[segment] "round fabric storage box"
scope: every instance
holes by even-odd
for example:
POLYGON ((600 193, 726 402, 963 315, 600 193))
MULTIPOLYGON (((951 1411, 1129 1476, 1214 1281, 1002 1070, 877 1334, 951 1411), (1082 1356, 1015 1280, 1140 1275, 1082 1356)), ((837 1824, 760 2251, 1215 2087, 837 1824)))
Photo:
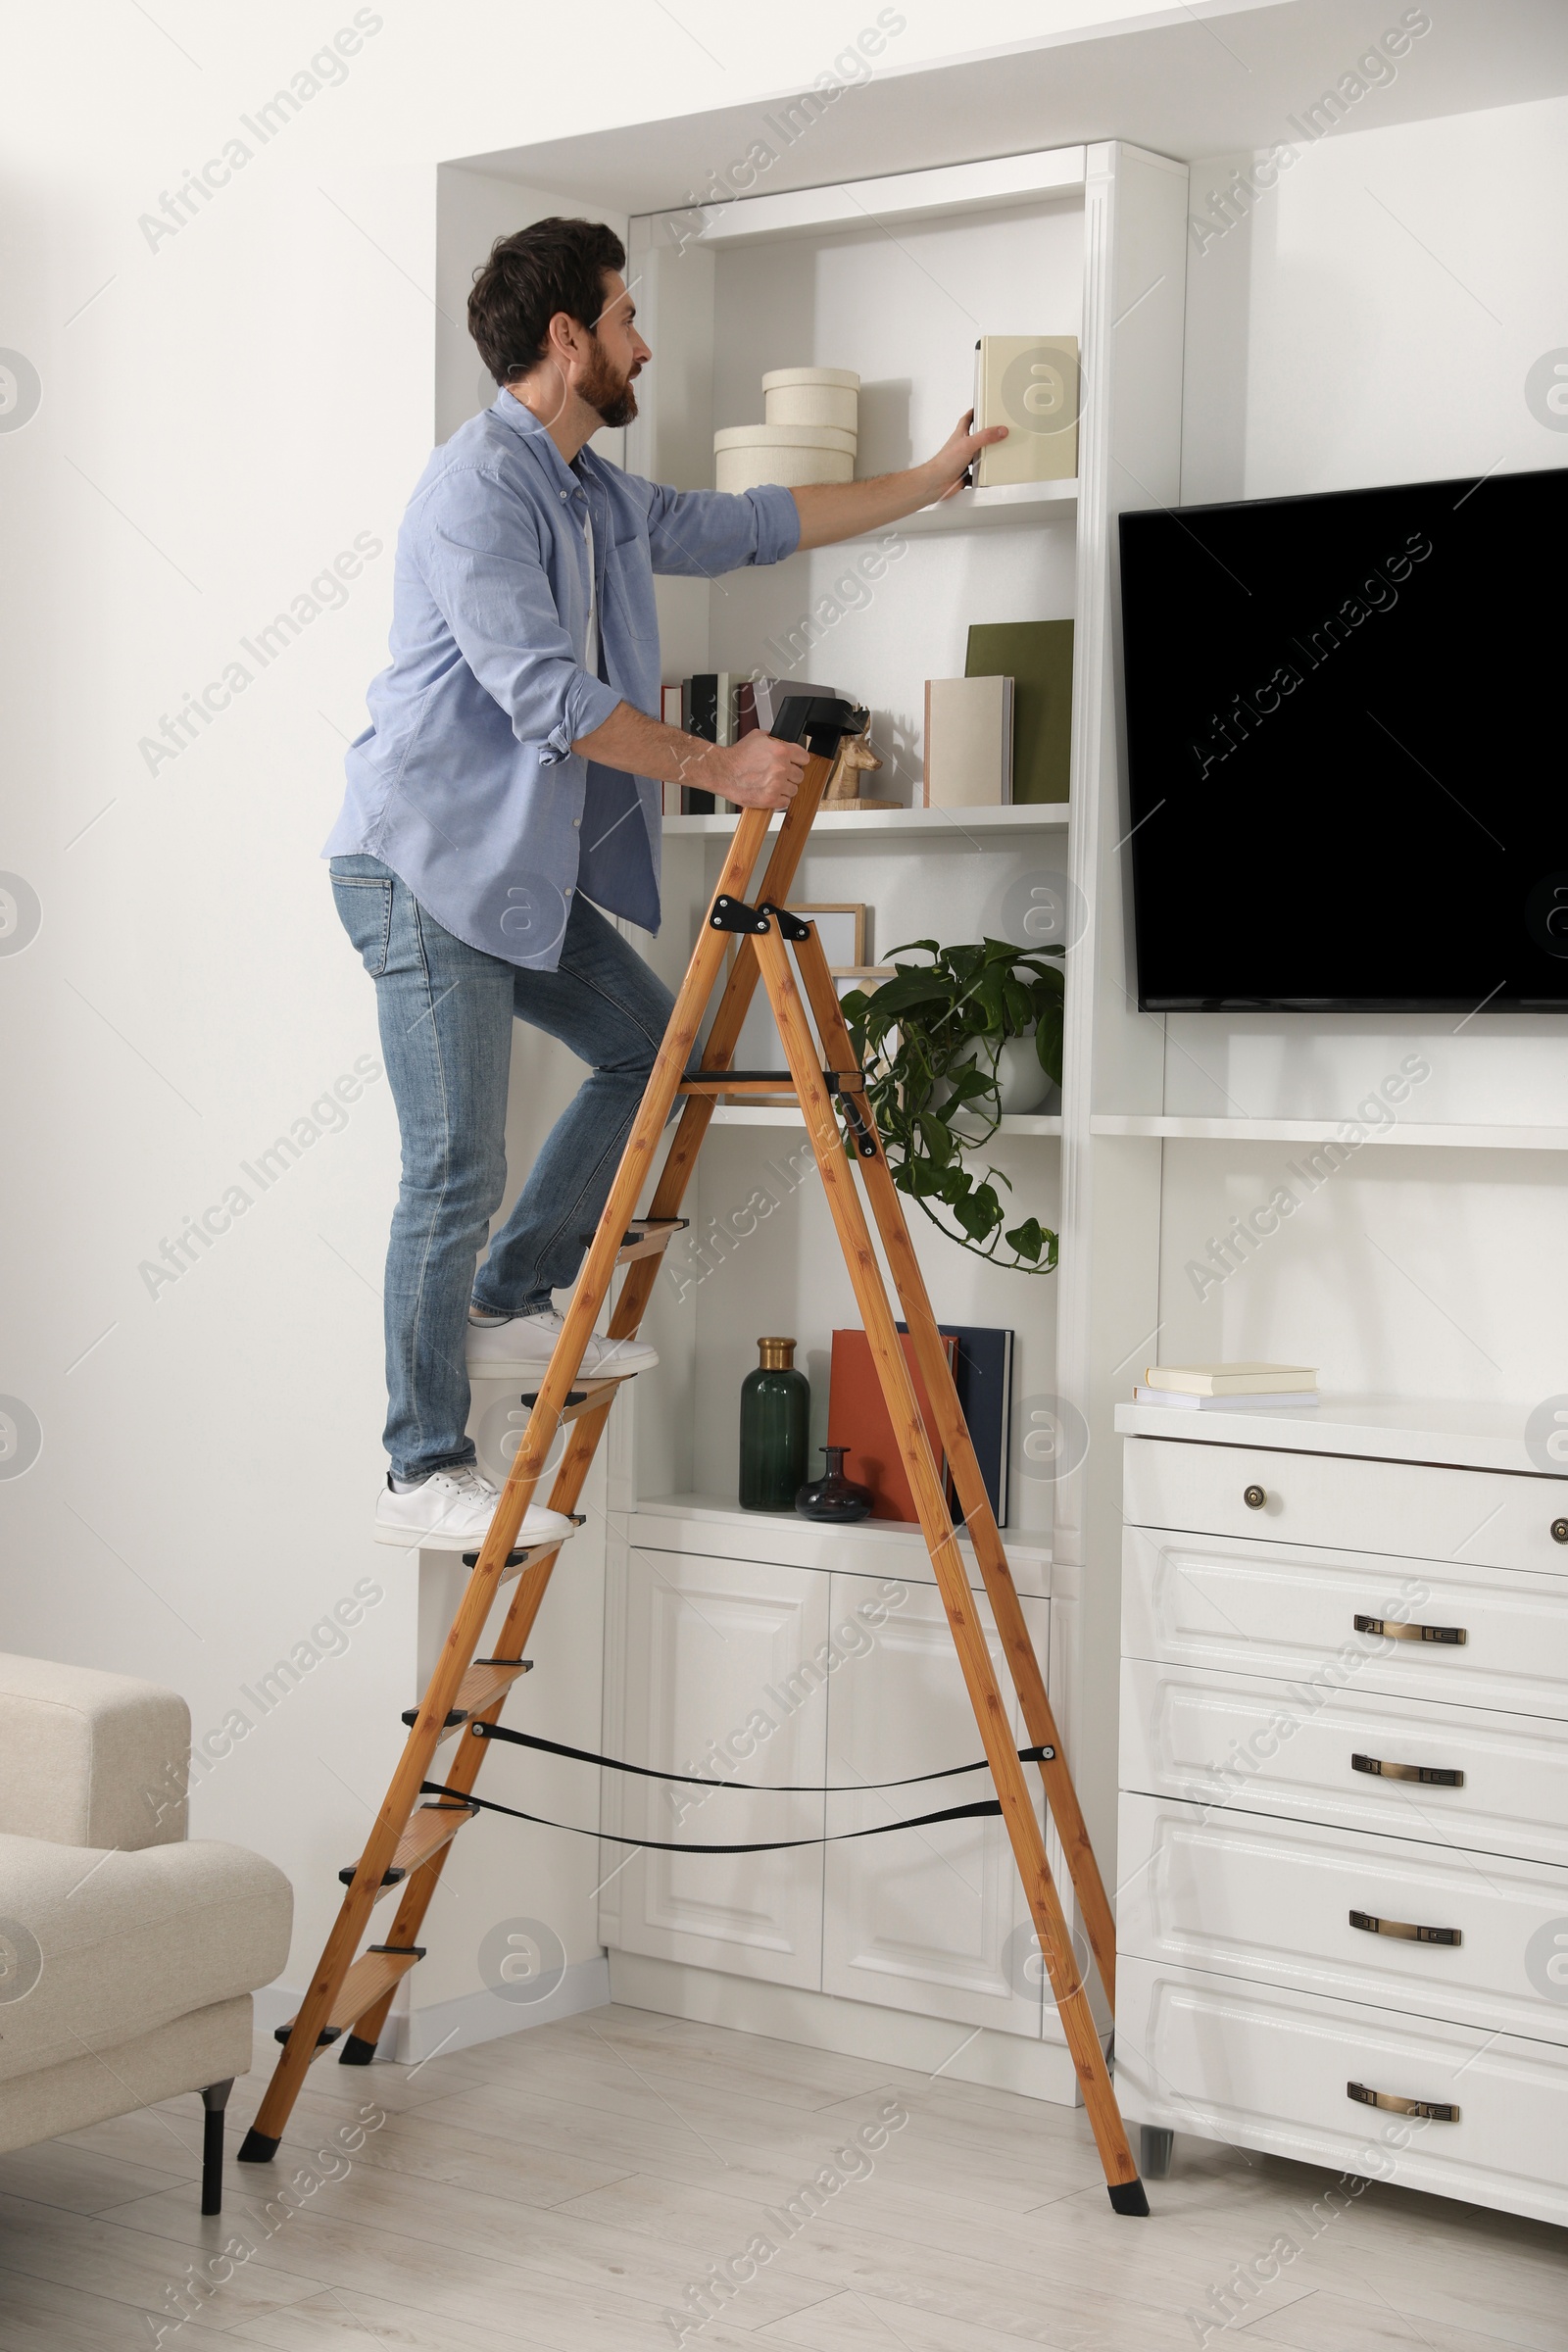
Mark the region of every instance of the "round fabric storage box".
POLYGON ((850 482, 854 476, 856 435, 833 427, 766 423, 724 428, 714 433, 715 485, 720 491, 737 492, 771 483, 791 488, 813 484, 850 482))
POLYGON ((762 376, 765 420, 770 424, 825 426, 858 433, 858 397, 860 379, 854 370, 803 368, 772 370, 762 376))

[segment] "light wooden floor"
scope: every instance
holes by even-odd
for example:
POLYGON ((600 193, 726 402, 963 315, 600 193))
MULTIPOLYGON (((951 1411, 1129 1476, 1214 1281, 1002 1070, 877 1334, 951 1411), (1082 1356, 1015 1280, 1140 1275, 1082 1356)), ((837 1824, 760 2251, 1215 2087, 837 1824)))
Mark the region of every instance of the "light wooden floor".
MULTIPOLYGON (((1194 2140, 1179 2140, 1173 2178, 1152 2185, 1151 2221, 1112 2216, 1082 2115, 996 2092, 612 2007, 408 2069, 318 2064, 272 2168, 229 2167, 223 2218, 203 2223, 197 2207, 200 2102, 192 2097, 0 2159, 0 2344, 6 2352, 90 2352, 151 2345, 190 2266, 241 2236, 258 2249, 188 2322, 162 2339, 185 2352, 248 2345, 311 2352, 397 2346, 408 2352, 649 2352, 678 2340, 664 2315, 710 2265, 740 2253, 775 2213, 892 2097, 908 2116, 862 2178, 850 2180, 688 2344, 712 2352, 1015 2352, 1019 2342, 1085 2352, 1191 2352, 1200 2334, 1188 2313, 1283 2236, 1303 2246, 1241 2323, 1206 2339, 1302 2351, 1568 2352, 1568 2232, 1375 2184, 1309 2243, 1305 2212, 1331 2176, 1194 2140), (368 2100, 387 2116, 352 2160, 329 2152, 368 2100), (268 2225, 263 2207, 294 2178, 303 2207, 268 2225)), ((230 2156, 262 2091, 274 2045, 258 2042, 257 2072, 235 2087, 230 2156)))

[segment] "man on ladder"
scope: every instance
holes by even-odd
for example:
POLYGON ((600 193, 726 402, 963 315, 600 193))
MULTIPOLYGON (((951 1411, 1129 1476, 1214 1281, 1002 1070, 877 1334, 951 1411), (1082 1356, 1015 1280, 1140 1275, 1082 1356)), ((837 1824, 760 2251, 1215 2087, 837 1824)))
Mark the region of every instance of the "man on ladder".
MULTIPOLYGON (((971 433, 967 415, 935 458, 908 470, 845 485, 679 492, 629 475, 588 451, 591 435, 636 415, 634 380, 653 355, 637 329, 621 241, 603 223, 551 218, 497 242, 474 277, 468 323, 499 395, 432 455, 406 512, 397 549, 390 664, 369 687, 370 724, 349 750, 346 802, 325 848, 340 917, 376 984, 381 1041, 401 1127, 403 1168, 384 1279, 390 1473, 376 1507, 377 1539, 411 1547, 471 1549, 483 1540, 499 1501, 466 1435, 470 1371, 538 1384, 562 1331, 552 1295, 576 1280, 586 1236, 598 1225, 673 1003, 606 914, 658 930, 661 783, 685 781, 744 808, 786 808, 802 780, 807 751, 759 731, 720 749, 660 723, 661 675, 653 573, 712 574, 876 530, 956 490, 980 449, 1006 428, 971 433), (550 1135, 475 1278, 478 1250, 505 1191, 504 1131, 513 1018, 543 1028, 590 1065, 590 1075, 550 1135)), ((591 1338, 580 1370, 588 1378, 632 1374, 658 1361, 646 1343, 591 1338)), ((533 1545, 569 1537, 570 1522, 530 1502, 515 1540, 533 1545)))

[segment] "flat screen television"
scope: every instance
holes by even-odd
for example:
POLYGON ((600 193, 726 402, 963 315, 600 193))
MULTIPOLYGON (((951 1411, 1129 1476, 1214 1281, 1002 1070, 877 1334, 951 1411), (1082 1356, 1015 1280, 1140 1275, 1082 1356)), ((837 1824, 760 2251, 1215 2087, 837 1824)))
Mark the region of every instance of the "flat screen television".
POLYGON ((1568 531, 1568 466, 1455 481, 1126 514, 1119 520, 1138 1002, 1147 1009, 1568 1011, 1568 790, 1562 718, 1567 675, 1559 564, 1568 531))

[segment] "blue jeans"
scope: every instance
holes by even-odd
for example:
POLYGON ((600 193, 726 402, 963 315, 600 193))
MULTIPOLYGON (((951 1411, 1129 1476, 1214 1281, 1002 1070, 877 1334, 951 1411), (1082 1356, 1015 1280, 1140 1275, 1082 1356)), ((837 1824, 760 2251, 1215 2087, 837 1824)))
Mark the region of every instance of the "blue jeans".
POLYGON ((379 1033, 402 1134, 402 1176, 386 1260, 384 1310, 389 1409, 384 1441, 395 1476, 413 1478, 473 1461, 465 1346, 468 1302, 514 1315, 549 1308, 553 1291, 573 1284, 607 1198, 673 1005, 668 992, 603 914, 580 895, 573 895, 557 972, 526 970, 467 945, 443 929, 391 870, 371 857, 354 854, 329 861, 334 898, 345 928, 376 985, 379 1033), (556 1038, 590 1065, 590 1074, 548 1137, 475 1278, 477 1256, 506 1186, 504 1139, 512 1024, 516 1017, 556 1038))

